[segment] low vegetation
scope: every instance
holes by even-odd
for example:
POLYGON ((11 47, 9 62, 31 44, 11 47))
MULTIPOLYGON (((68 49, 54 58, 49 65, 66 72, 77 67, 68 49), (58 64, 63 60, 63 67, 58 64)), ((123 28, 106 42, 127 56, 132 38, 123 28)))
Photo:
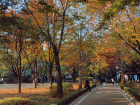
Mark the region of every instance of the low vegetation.
POLYGON ((123 90, 129 94, 134 97, 138 100, 140 101, 140 92, 134 89, 121 84, 120 82, 118 85, 122 90, 123 90))
MULTIPOLYGON (((90 90, 88 88, 85 88, 71 92, 63 97, 63 98, 57 100, 52 102, 49 102, 53 105, 67 105, 68 104, 83 94, 88 91, 90 90)), ((96 86, 96 84, 89 85, 91 86, 91 88, 97 87, 96 86)))
POLYGON ((36 105, 36 102, 34 102, 26 98, 12 97, 14 98, 7 98, 3 100, 0 100, 0 105, 36 105))
POLYGON ((137 85, 135 81, 126 81, 125 86, 131 88, 135 87, 137 85))
MULTIPOLYGON (((62 84, 63 88, 63 93, 66 94, 70 92, 72 89, 73 91, 73 84, 71 83, 64 83, 62 84)), ((54 85, 50 86, 49 96, 50 95, 52 97, 56 97, 57 89, 57 85, 54 85)))
MULTIPOLYGON (((20 95, 19 97, 14 97, 15 95, 10 98, 11 97, 6 98, 2 100, 0 100, 0 105, 49 105, 51 104, 56 105, 54 104, 61 105, 65 105, 71 102, 81 95, 88 91, 88 88, 85 88, 78 90, 77 91, 78 87, 77 89, 78 84, 74 84, 74 85, 71 83, 64 83, 63 86, 64 93, 64 97, 60 99, 57 99, 56 96, 57 85, 50 86, 50 92, 42 94, 41 93, 27 94, 24 96, 20 95)), ((92 84, 91 87, 92 88, 96 86, 95 84, 92 84)), ((21 94, 23 94, 22 92, 21 94)))

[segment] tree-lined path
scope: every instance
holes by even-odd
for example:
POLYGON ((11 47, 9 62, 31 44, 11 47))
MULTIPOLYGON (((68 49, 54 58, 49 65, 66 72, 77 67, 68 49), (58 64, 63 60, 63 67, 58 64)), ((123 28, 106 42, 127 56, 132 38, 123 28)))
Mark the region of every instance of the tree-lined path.
POLYGON ((94 90, 90 93, 84 97, 79 101, 78 101, 72 105, 135 105, 131 103, 116 89, 117 88, 113 85, 111 84, 107 84, 104 86, 102 86, 94 90))

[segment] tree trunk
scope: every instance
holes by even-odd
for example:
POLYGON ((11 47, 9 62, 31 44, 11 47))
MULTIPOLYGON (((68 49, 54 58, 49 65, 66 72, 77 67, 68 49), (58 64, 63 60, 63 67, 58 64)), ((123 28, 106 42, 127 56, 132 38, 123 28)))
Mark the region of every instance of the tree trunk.
POLYGON ((74 67, 73 72, 73 83, 76 83, 76 71, 74 67))
POLYGON ((19 82, 18 89, 18 93, 21 93, 21 70, 19 68, 18 72, 19 70, 18 76, 19 82))
POLYGON ((79 85, 78 89, 82 89, 82 74, 81 61, 81 52, 79 48, 79 85))
POLYGON ((37 60, 35 60, 35 81, 36 85, 38 85, 38 81, 37 68, 37 60))
POLYGON ((53 85, 52 82, 52 73, 53 72, 49 71, 50 78, 50 82, 51 86, 53 85))
POLYGON ((35 59, 34 63, 34 67, 33 78, 33 87, 36 88, 37 88, 37 61, 35 59))
POLYGON ((79 52, 79 85, 78 89, 82 89, 82 70, 81 65, 82 67, 81 62, 81 49, 82 37, 81 35, 82 31, 80 33, 79 40, 79 44, 78 48, 79 52))
POLYGON ((21 55, 20 58, 20 64, 19 73, 18 78, 19 76, 19 88, 18 93, 21 93, 21 55))
POLYGON ((80 66, 79 67, 79 88, 77 89, 82 89, 82 70, 80 66))
MULTIPOLYGON (((18 72, 19 82, 19 86, 18 93, 21 93, 21 58, 22 46, 22 36, 21 34, 20 40, 20 44, 19 48, 20 46, 19 55, 19 67, 18 72)), ((18 64, 18 63, 17 62, 17 64, 18 64)), ((18 65, 17 66, 18 68, 18 65)))
POLYGON ((35 74, 33 69, 32 73, 33 83, 33 88, 35 88, 35 74))
POLYGON ((60 66, 59 57, 58 53, 57 48, 54 44, 53 46, 53 50, 55 61, 56 68, 57 74, 57 98, 62 98, 63 96, 62 82, 61 70, 60 66))

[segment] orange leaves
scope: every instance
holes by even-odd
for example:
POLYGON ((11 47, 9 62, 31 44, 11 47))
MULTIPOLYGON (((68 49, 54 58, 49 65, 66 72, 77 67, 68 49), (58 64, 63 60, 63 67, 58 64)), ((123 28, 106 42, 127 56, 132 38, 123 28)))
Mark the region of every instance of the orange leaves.
POLYGON ((10 9, 6 11, 6 16, 11 17, 14 15, 17 15, 16 10, 15 10, 10 9))

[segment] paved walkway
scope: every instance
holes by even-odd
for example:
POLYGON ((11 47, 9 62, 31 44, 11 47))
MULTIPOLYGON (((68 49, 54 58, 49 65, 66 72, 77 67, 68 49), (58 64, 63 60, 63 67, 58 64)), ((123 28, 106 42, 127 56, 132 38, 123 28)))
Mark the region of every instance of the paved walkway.
POLYGON ((121 91, 118 91, 116 87, 114 86, 116 85, 109 84, 105 84, 105 85, 97 87, 96 89, 92 90, 92 92, 90 92, 86 95, 76 102, 71 104, 72 105, 135 105, 133 104, 126 99, 120 92, 121 91))

